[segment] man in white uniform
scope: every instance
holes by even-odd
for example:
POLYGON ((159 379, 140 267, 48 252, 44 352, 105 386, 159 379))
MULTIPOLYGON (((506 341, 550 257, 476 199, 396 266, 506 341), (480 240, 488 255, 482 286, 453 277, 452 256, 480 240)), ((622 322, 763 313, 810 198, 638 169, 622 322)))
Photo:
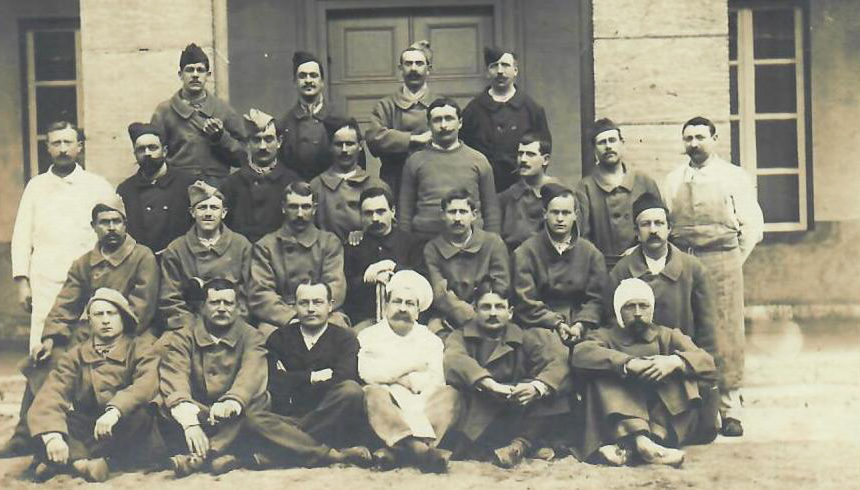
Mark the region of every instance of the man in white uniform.
MULTIPOLYGON (((22 196, 14 226, 11 247, 12 274, 18 290, 19 302, 31 316, 29 347, 31 351, 40 348, 45 319, 63 284, 73 261, 93 248, 97 237, 91 226, 91 212, 95 204, 115 194, 113 186, 102 177, 84 170, 76 161, 83 148, 83 132, 70 122, 62 121, 48 125, 46 133, 46 145, 52 164, 47 172, 33 177, 28 183, 22 196)), ((11 440, 0 448, 0 457, 13 455, 23 450, 29 438, 26 432, 26 424, 18 424, 25 432, 16 431, 11 440)), ((23 397, 33 399, 28 388, 23 397)), ((26 413, 21 413, 22 420, 26 418, 26 413)), ((22 405, 29 408, 29 402, 22 405)))
POLYGON ((420 311, 424 311, 430 306, 433 296, 429 281, 414 271, 403 270, 393 274, 387 286, 385 319, 359 333, 358 373, 367 385, 365 389, 368 418, 372 429, 386 446, 373 454, 378 467, 390 467, 399 461, 412 463, 424 472, 446 472, 450 453, 436 447, 450 427, 456 422, 461 406, 460 394, 453 388, 445 385, 442 341, 425 326, 416 322, 420 311))
POLYGON ((716 361, 719 374, 721 395, 720 412, 723 420, 721 432, 724 436, 740 436, 744 433, 740 420, 741 398, 739 390, 742 380, 744 365, 744 306, 742 265, 763 236, 763 217, 751 178, 743 169, 724 160, 715 153, 717 137, 714 124, 706 118, 696 117, 682 125, 682 138, 690 161, 669 173, 665 179, 662 192, 669 210, 672 227, 670 239, 676 246, 701 260, 710 274, 714 285, 715 304, 718 317, 715 327, 716 361))

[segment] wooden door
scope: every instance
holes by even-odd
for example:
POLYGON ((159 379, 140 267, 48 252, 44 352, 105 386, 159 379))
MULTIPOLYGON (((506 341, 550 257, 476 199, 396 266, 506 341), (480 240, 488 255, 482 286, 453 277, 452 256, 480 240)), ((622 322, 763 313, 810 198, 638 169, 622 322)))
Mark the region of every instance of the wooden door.
MULTIPOLYGON (((469 8, 441 8, 427 9, 410 9, 339 12, 327 18, 327 46, 329 58, 328 95, 340 111, 357 120, 366 131, 372 109, 378 100, 398 90, 401 84, 398 68, 400 52, 416 40, 429 39, 434 55, 429 84, 434 93, 454 98, 464 107, 486 84, 482 47, 495 43, 493 14, 491 9, 469 8)), ((368 153, 368 171, 378 174, 379 162, 368 153)))

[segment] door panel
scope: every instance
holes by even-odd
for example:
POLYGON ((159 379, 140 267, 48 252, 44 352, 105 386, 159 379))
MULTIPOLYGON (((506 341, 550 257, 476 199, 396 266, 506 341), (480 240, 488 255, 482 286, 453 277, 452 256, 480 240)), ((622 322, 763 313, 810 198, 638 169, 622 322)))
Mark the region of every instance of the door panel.
MULTIPOLYGON (((434 52, 433 67, 429 82, 433 93, 450 96, 464 107, 484 86, 483 46, 494 42, 492 9, 456 8, 426 10, 418 9, 351 11, 332 15, 327 18, 328 53, 330 58, 328 81, 328 97, 341 112, 357 119, 363 130, 367 129, 371 111, 377 101, 399 89, 401 82, 398 68, 400 52, 416 40, 428 39, 434 52)), ((368 170, 378 174, 379 161, 368 153, 368 170)))

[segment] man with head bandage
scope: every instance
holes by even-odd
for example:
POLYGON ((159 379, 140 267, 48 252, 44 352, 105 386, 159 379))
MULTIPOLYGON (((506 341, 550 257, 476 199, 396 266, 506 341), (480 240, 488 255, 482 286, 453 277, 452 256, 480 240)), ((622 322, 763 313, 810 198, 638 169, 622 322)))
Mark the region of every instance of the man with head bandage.
POLYGON ((616 320, 614 324, 589 332, 585 340, 574 347, 570 359, 572 367, 578 370, 584 382, 584 421, 582 454, 608 464, 623 465, 638 459, 647 463, 680 466, 684 459, 684 452, 677 448, 685 444, 711 442, 718 429, 715 379, 716 371, 713 358, 679 330, 653 323, 654 294, 649 285, 640 279, 632 278, 621 281, 614 293, 613 302, 616 320))

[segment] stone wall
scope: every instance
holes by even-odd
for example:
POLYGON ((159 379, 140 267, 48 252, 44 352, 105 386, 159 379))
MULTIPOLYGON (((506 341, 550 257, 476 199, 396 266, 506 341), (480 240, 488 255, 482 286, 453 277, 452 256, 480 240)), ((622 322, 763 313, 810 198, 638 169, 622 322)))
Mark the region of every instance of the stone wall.
MULTIPOLYGON (((98 172, 117 184, 136 171, 126 126, 133 121, 148 121, 158 103, 169 98, 180 87, 178 62, 182 50, 189 42, 195 42, 207 52, 214 68, 216 55, 213 51, 213 0, 80 0, 84 82, 84 118, 88 134, 87 149, 88 169, 98 172)), ((208 89, 214 90, 217 74, 213 72, 208 89)))
POLYGON ((680 134, 681 125, 689 118, 699 115, 707 116, 716 123, 720 137, 718 151, 724 155, 729 156, 730 134, 728 128, 729 106, 727 0, 593 0, 595 108, 596 118, 609 117, 621 126, 626 143, 627 159, 631 166, 646 171, 659 181, 670 170, 685 161, 680 134))

